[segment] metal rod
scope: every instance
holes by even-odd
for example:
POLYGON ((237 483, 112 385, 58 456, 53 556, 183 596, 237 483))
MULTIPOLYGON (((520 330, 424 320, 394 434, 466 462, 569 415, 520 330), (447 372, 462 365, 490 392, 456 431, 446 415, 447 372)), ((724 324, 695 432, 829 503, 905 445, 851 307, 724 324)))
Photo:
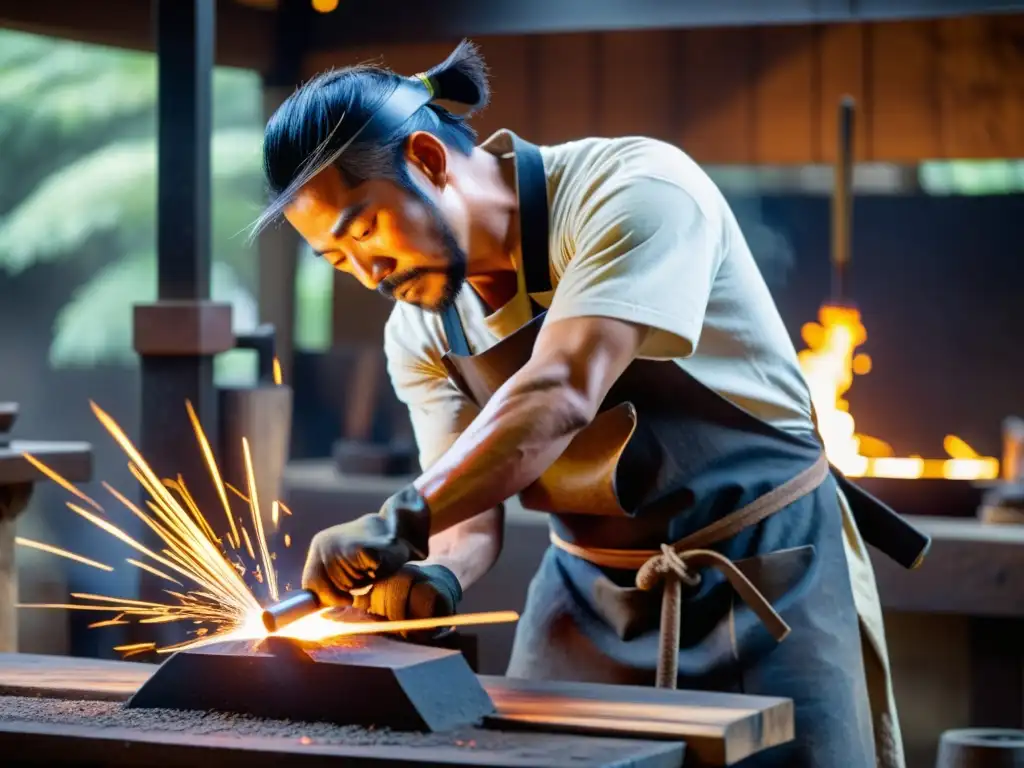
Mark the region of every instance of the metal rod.
POLYGON ((851 257, 853 185, 853 138, 855 103, 852 97, 846 96, 840 102, 838 114, 838 142, 836 155, 832 204, 832 238, 831 251, 832 273, 832 299, 839 304, 845 300, 849 291, 849 265, 851 257))
POLYGON ((262 616, 263 625, 268 632, 273 633, 281 630, 298 620, 315 612, 321 608, 320 600, 312 591, 304 590, 289 595, 263 611, 262 616))

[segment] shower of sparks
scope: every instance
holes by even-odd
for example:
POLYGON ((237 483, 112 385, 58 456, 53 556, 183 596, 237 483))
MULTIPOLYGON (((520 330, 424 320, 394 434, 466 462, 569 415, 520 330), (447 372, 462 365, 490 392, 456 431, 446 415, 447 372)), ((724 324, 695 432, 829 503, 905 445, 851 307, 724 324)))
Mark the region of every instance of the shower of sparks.
MULTIPOLYGON (((279 600, 278 577, 263 522, 249 442, 242 438, 247 494, 223 480, 210 445, 191 403, 185 403, 196 438, 228 523, 228 530, 219 538, 181 478, 160 480, 116 422, 95 403, 90 402, 93 413, 129 458, 129 470, 149 497, 141 506, 105 482, 101 484, 110 495, 159 538, 163 545, 154 551, 113 523, 103 506, 32 456, 24 455, 32 465, 91 509, 73 501, 65 502, 70 510, 133 549, 140 557, 125 557, 126 563, 177 586, 163 590, 169 600, 160 602, 89 593, 71 593, 72 602, 21 604, 20 608, 57 609, 107 613, 111 616, 90 624, 90 628, 181 622, 193 625, 188 640, 160 648, 155 642, 134 643, 113 648, 127 656, 149 652, 168 653, 226 640, 263 638, 268 635, 261 620, 262 606, 244 577, 252 573, 271 603, 279 600), (248 507, 253 533, 232 508, 228 490, 248 507)), ((347 622, 329 618, 321 611, 298 621, 276 634, 305 642, 325 642, 344 635, 409 631, 442 627, 514 621, 519 617, 513 612, 499 612, 400 622, 347 622)), ((106 571, 114 571, 111 566, 48 544, 20 538, 16 543, 106 571)), ((270 501, 270 517, 276 531, 281 513, 290 516, 293 512, 277 499, 270 501)), ((291 544, 290 536, 283 534, 284 547, 291 544)))

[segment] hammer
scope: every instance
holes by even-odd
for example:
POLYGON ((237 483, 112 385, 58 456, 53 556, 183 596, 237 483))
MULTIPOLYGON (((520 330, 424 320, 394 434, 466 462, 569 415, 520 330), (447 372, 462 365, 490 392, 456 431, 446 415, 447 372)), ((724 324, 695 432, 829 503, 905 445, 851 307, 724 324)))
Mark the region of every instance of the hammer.
POLYGON ((301 590, 290 594, 274 604, 266 608, 262 613, 262 621, 264 626, 269 633, 273 633, 285 628, 296 621, 317 611, 322 607, 321 602, 315 593, 309 590, 301 590))
POLYGON ((853 142, 855 102, 851 96, 845 96, 840 102, 838 114, 838 137, 832 203, 832 246, 831 250, 832 272, 832 303, 842 306, 846 303, 849 288, 847 271, 851 256, 853 189, 853 142))
MULTIPOLYGON (((281 630, 299 620, 320 610, 323 606, 320 600, 315 593, 309 590, 300 590, 286 596, 276 603, 264 609, 261 616, 263 624, 268 632, 273 633, 281 630)), ((348 597, 349 601, 346 605, 351 605, 353 596, 366 594, 373 587, 371 585, 354 590, 348 597)), ((335 607, 344 607, 341 603, 335 607)))

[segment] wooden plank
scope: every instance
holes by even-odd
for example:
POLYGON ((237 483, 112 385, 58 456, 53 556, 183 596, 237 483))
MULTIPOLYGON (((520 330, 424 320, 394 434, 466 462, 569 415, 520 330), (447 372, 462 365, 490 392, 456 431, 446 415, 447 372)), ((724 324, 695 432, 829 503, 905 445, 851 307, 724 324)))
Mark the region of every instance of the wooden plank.
POLYGON ((699 765, 730 765, 771 747, 791 741, 794 736, 792 701, 785 699, 682 690, 669 690, 631 686, 596 686, 584 683, 532 681, 500 677, 480 677, 500 714, 489 719, 506 727, 516 726, 605 735, 644 735, 685 739, 690 760, 694 757, 699 765))
POLYGON ((678 139, 674 126, 676 102, 675 86, 676 78, 676 55, 674 47, 678 37, 675 32, 666 31, 608 33, 601 36, 597 89, 599 94, 596 133, 603 136, 641 135, 672 142, 678 139))
POLYGON ((598 36, 589 34, 542 35, 529 39, 526 55, 529 60, 529 86, 533 123, 526 138, 539 144, 553 144, 590 136, 595 130, 595 116, 599 100, 598 90, 600 86, 596 76, 598 60, 598 36))
POLYGON ((945 156, 955 158, 992 157, 1018 157, 1024 154, 1024 48, 1021 44, 1024 27, 1021 17, 994 18, 969 17, 933 22, 938 59, 936 78, 939 113, 942 121, 945 156))
POLYGON ((302 70, 304 78, 308 78, 328 69, 366 64, 385 67, 402 75, 411 76, 443 61, 453 48, 453 44, 441 42, 398 45, 371 44, 315 53, 304 58, 302 70))
POLYGON ((32 654, 0 654, 0 696, 38 696, 79 700, 125 701, 157 670, 157 665, 133 662, 32 654))
POLYGON ((90 480, 92 475, 92 445, 87 443, 72 442, 12 441, 7 447, 0 446, 0 485, 11 485, 29 482, 43 482, 47 477, 24 458, 24 454, 28 453, 68 480, 74 482, 84 482, 90 480))
POLYGON ((817 77, 816 30, 811 27, 761 27, 754 30, 756 45, 756 74, 752 83, 754 111, 754 161, 763 164, 782 164, 807 162, 808 157, 820 156, 817 146, 821 134, 816 130, 819 115, 816 82, 817 77))
MULTIPOLYGON (((496 726, 635 737, 683 739, 706 765, 728 765, 748 755, 794 738, 792 702, 787 699, 695 691, 667 691, 642 687, 544 681, 528 681, 495 676, 480 676, 481 683, 496 705, 496 726)), ((125 700, 152 674, 155 667, 145 664, 11 654, 0 654, 0 695, 13 693, 54 698, 125 700)))
MULTIPOLYGON (((152 768, 156 766, 185 766, 214 765, 224 768, 276 768, 282 765, 316 768, 343 765, 347 768, 414 766, 477 766, 481 768, 540 768, 567 765, 597 768, 627 765, 639 768, 675 768, 682 764, 684 747, 680 743, 606 739, 542 734, 493 734, 473 729, 464 734, 475 737, 467 741, 464 736, 436 744, 437 737, 403 733, 402 744, 382 733, 376 744, 319 743, 299 733, 287 736, 237 735, 230 732, 210 735, 171 730, 150 730, 127 718, 123 727, 100 727, 82 723, 14 721, 0 722, 0 754, 18 766, 103 766, 107 768, 152 768)), ((174 728, 174 717, 165 715, 155 726, 174 728)))
POLYGON ((918 569, 909 572, 873 550, 872 557, 883 608, 894 611, 948 613, 971 616, 1024 617, 1024 593, 1018 587, 1024 580, 1024 526, 986 525, 975 519, 913 517, 914 524, 933 539, 931 549, 918 569))
POLYGON ((533 95, 530 91, 529 71, 530 65, 524 53, 527 49, 524 37, 496 37, 477 40, 489 71, 492 96, 490 106, 473 119, 473 123, 482 140, 499 129, 506 128, 525 136, 529 135, 533 105, 533 95))
POLYGON ((929 22, 894 22, 868 25, 865 29, 867 35, 870 142, 873 159, 892 162, 911 162, 944 156, 944 151, 936 81, 937 60, 933 42, 935 29, 929 22))
POLYGON ((754 163, 752 139, 754 114, 750 87, 753 62, 751 51, 753 31, 745 29, 723 30, 689 30, 678 33, 679 70, 679 98, 681 111, 677 133, 680 146, 701 163, 754 163))
POLYGON ((866 99, 866 62, 864 26, 860 24, 841 24, 822 27, 819 31, 818 44, 818 93, 816 97, 819 108, 817 124, 818 134, 813 161, 832 164, 836 160, 838 141, 838 105, 844 96, 852 96, 856 102, 857 112, 854 124, 854 158, 858 163, 872 158, 869 127, 870 105, 866 99))

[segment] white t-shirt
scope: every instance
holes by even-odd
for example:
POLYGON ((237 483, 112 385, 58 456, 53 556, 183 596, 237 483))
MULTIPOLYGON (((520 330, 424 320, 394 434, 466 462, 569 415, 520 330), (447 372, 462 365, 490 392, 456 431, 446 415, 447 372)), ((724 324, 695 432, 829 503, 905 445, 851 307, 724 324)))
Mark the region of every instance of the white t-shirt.
MULTIPOLYGON (((652 139, 631 137, 615 139, 588 139, 541 149, 547 178, 550 219, 549 254, 553 291, 532 297, 548 310, 547 321, 583 316, 606 316, 647 326, 650 331, 640 350, 640 357, 673 361, 714 391, 783 430, 811 430, 809 391, 799 368, 795 350, 737 222, 722 194, 703 170, 679 148, 652 139)), ((399 302, 384 329, 389 374, 398 396, 408 406, 424 468, 442 455, 478 412, 448 379, 440 358, 448 348, 440 316, 399 302)), ((490 316, 467 284, 455 301, 473 353, 483 351, 531 319, 521 268, 518 295, 490 316)), ((499 156, 511 151, 510 135, 499 131, 481 146, 499 156)), ((512 257, 520 268, 521 253, 512 257)))

